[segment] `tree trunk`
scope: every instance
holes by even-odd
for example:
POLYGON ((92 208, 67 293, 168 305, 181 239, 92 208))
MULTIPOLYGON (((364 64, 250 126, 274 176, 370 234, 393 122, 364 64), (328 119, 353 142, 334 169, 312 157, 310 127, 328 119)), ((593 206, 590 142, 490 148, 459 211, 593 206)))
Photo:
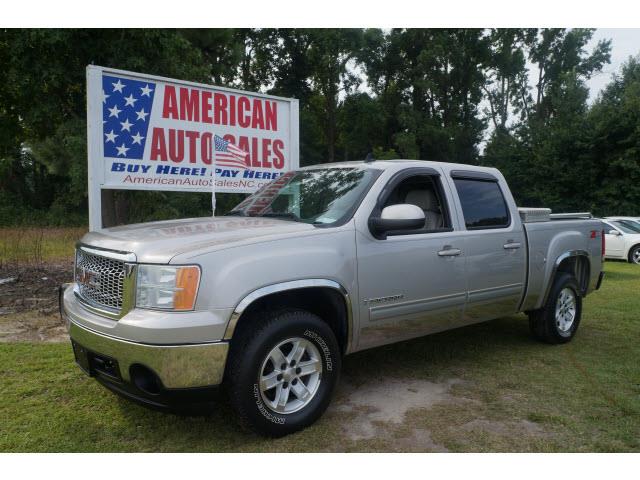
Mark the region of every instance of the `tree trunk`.
POLYGON ((123 225, 129 222, 129 218, 128 214, 129 210, 129 201, 127 192, 119 192, 115 190, 102 190, 101 194, 102 202, 102 222, 103 228, 114 227, 112 226, 123 225))
POLYGON ((331 88, 329 93, 326 96, 326 116, 327 120, 326 131, 328 155, 328 162, 335 162, 335 149, 336 127, 336 108, 335 101, 336 95, 334 95, 331 88))

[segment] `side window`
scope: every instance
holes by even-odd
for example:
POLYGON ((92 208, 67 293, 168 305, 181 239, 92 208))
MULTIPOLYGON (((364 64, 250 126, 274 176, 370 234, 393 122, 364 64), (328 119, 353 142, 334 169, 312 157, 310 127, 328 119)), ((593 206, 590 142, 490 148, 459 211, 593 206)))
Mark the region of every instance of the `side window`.
POLYGON ((462 207, 465 222, 467 229, 503 228, 509 226, 510 222, 509 214, 506 202, 499 186, 497 182, 484 180, 472 179, 454 178, 454 181, 462 207))
POLYGON ((423 228, 417 231, 403 232, 403 234, 412 233, 417 233, 450 229, 451 225, 450 218, 445 203, 439 177, 430 175, 415 175, 401 180, 393 189, 384 201, 382 208, 392 205, 399 204, 409 204, 416 205, 424 211, 425 215, 425 224, 423 228))

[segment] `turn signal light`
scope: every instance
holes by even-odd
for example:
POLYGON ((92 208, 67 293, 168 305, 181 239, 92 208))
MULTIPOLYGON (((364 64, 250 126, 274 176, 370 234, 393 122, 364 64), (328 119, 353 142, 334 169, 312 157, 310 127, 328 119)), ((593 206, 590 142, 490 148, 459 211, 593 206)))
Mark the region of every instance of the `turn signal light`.
POLYGON ((195 303, 196 295, 198 287, 200 274, 200 269, 195 266, 191 266, 187 267, 182 267, 177 270, 176 289, 174 296, 174 310, 193 310, 195 303))

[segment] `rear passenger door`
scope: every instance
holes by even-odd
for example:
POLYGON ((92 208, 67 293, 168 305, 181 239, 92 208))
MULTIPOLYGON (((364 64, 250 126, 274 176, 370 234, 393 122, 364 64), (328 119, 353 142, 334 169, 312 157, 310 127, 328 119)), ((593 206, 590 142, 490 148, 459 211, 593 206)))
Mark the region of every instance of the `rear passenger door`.
POLYGON ((526 271, 526 241, 516 208, 510 209, 514 202, 504 180, 484 172, 462 171, 451 171, 450 179, 459 201, 457 207, 462 218, 466 267, 468 297, 463 316, 464 323, 473 323, 512 314, 517 311, 524 290, 526 271))

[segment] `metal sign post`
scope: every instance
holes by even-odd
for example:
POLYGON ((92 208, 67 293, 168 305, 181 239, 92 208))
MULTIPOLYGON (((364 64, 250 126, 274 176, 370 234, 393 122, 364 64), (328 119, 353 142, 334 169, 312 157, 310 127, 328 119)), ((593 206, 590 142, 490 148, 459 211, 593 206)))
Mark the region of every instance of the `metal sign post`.
POLYGON ((230 193, 253 193, 268 182, 299 166, 299 102, 292 99, 95 66, 87 66, 87 126, 89 225, 91 231, 102 229, 102 189, 182 191, 230 193))

